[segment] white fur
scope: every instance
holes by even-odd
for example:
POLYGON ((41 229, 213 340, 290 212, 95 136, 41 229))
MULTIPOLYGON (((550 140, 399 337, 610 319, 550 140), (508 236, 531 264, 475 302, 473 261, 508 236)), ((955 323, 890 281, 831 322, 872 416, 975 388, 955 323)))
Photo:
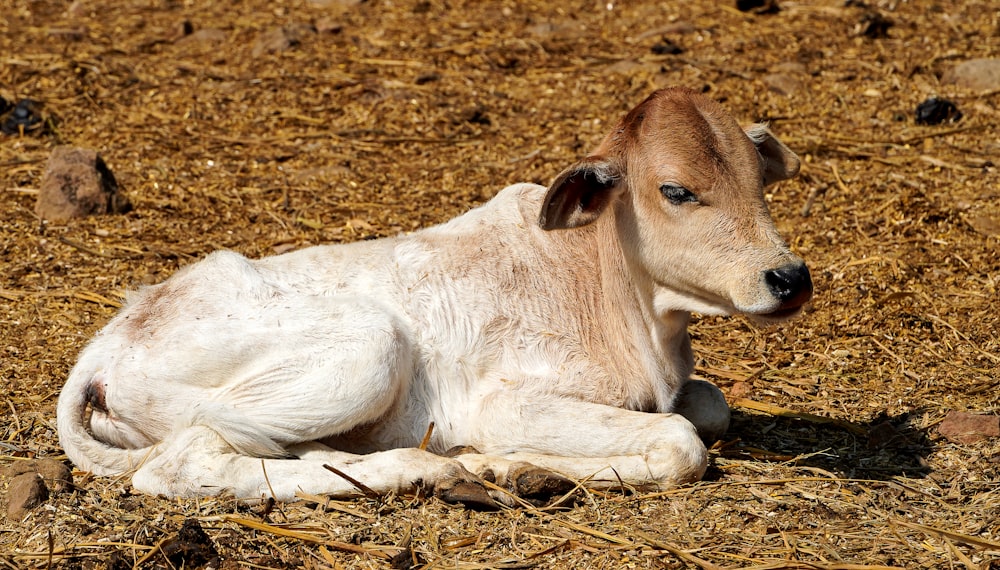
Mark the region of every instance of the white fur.
POLYGON ((528 464, 599 484, 674 484, 700 478, 708 458, 695 424, 708 439, 720 436, 728 424, 728 410, 719 390, 708 384, 687 385, 693 362, 686 328, 691 310, 726 313, 748 306, 761 313, 799 308, 776 300, 763 282, 763 271, 800 262, 780 241, 762 203, 761 180, 789 175, 762 172, 756 149, 766 139, 779 150, 769 163, 792 171, 794 155, 759 127, 750 129, 754 142, 712 103, 688 91, 658 92, 646 102, 643 129, 680 118, 718 134, 717 149, 729 164, 702 187, 683 179, 707 204, 671 206, 659 194, 659 171, 682 177, 700 157, 658 144, 624 122, 587 161, 567 170, 590 169, 583 193, 563 176, 551 189, 525 183, 506 188, 487 204, 445 224, 392 239, 312 248, 255 261, 222 251, 182 270, 165 283, 140 290, 84 350, 59 399, 58 420, 62 445, 76 466, 103 475, 135 470, 132 484, 141 491, 178 497, 230 493, 245 499, 291 499, 297 491, 345 496, 359 493, 353 484, 322 467, 328 463, 378 492, 403 491, 490 475, 504 485, 528 464), (478 450, 450 458, 435 455, 460 444, 478 450), (416 449, 431 422, 435 426, 427 452, 416 449), (545 209, 548 227, 569 228, 544 231, 537 220, 545 209))

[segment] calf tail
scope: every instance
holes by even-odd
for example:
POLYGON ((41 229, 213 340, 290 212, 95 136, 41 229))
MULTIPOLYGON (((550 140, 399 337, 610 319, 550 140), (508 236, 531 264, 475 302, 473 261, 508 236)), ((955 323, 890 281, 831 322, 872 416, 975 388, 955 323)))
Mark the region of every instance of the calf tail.
POLYGON ((59 397, 57 407, 57 423, 60 443, 70 460, 80 469, 92 472, 97 475, 114 475, 123 473, 137 467, 148 454, 152 448, 129 449, 104 442, 96 438, 89 428, 92 413, 103 405, 103 385, 96 372, 96 367, 88 366, 82 358, 72 371, 59 397))

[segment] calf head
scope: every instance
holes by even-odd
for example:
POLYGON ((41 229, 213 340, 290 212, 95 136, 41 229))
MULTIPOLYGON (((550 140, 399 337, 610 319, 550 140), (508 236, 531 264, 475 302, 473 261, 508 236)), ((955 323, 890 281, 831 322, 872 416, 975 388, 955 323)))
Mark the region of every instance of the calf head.
POLYGON ((778 234, 765 203, 763 187, 797 174, 800 160, 760 123, 742 129, 719 104, 685 88, 659 90, 625 116, 594 153, 559 175, 546 194, 539 221, 544 230, 576 228, 604 218, 612 224, 633 272, 643 275, 653 284, 655 305, 659 311, 695 311, 707 314, 745 313, 767 319, 782 319, 796 314, 812 295, 812 281, 803 260, 793 254, 778 234))

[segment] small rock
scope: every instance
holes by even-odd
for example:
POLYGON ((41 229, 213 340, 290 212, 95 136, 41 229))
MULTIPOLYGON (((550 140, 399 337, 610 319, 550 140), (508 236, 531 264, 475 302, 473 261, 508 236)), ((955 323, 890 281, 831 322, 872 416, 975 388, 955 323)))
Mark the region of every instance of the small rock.
POLYGON ((790 96, 802 90, 803 86, 802 79, 794 75, 783 73, 772 73, 764 76, 762 80, 770 90, 781 95, 790 96))
POLYGON ((698 29, 692 24, 685 21, 679 21, 645 31, 632 38, 632 42, 640 42, 646 39, 657 36, 682 35, 695 32, 698 29))
POLYGON ((978 214, 970 214, 964 217, 967 224, 975 231, 986 236, 1000 236, 1000 219, 994 218, 986 215, 978 214))
POLYGON ((132 207, 127 197, 120 193, 115 177, 96 151, 63 146, 55 148, 48 161, 42 180, 35 212, 43 219, 54 221, 64 221, 75 217, 111 213, 122 213, 130 211, 132 207))
POLYGON ((955 123, 962 118, 962 114, 954 103, 948 100, 936 97, 931 97, 919 104, 915 111, 915 120, 917 124, 936 125, 945 122, 955 123))
POLYGON ((992 437, 1000 437, 1000 416, 992 415, 983 415, 957 411, 950 411, 938 428, 938 433, 954 443, 969 444, 979 442, 992 437))
POLYGON ((42 477, 37 473, 22 473, 11 480, 8 493, 8 508, 7 515, 10 520, 21 520, 28 512, 48 499, 48 491, 42 477))
POLYGON ((738 381, 733 383, 729 389, 729 397, 734 400, 736 399, 749 398, 753 392, 753 385, 748 382, 738 381))
POLYGON ((255 58, 265 54, 282 52, 296 46, 300 45, 307 35, 311 33, 316 33, 316 28, 308 24, 294 24, 282 27, 275 27, 263 32, 255 43, 252 49, 252 53, 255 58))
POLYGON ((624 59, 615 62, 605 67, 606 72, 610 73, 633 76, 641 74, 654 74, 660 72, 662 68, 662 64, 651 61, 642 61, 634 59, 624 59))
POLYGON ((52 491, 57 494, 72 488, 73 480, 70 468, 63 463, 52 459, 34 459, 30 460, 16 461, 3 470, 3 477, 14 478, 27 473, 35 473, 40 475, 52 491))
POLYGON ((980 91, 1000 89, 1000 59, 982 58, 967 61, 959 64, 945 73, 941 81, 945 84, 954 84, 960 87, 980 91))
POLYGON ((803 63, 796 61, 784 61, 772 66, 771 71, 776 73, 797 74, 805 75, 809 73, 808 67, 803 63))
POLYGON ((203 28, 205 29, 193 30, 186 34, 181 34, 175 42, 178 45, 213 44, 221 44, 225 43, 227 39, 227 35, 225 31, 217 28, 203 28))

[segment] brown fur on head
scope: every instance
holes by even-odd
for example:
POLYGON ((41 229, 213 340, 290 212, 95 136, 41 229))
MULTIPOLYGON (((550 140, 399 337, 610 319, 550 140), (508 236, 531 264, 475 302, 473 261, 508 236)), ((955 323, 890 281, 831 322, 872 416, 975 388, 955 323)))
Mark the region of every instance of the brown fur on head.
POLYGON ((744 313, 781 319, 796 313, 812 294, 812 284, 803 261, 788 250, 771 220, 763 195, 763 187, 796 175, 800 160, 763 125, 753 124, 743 130, 719 104, 691 90, 676 88, 657 91, 625 116, 592 155, 562 173, 548 190, 539 221, 544 229, 572 228, 590 224, 611 210, 627 256, 647 274, 656 287, 656 309, 717 313, 744 313))

